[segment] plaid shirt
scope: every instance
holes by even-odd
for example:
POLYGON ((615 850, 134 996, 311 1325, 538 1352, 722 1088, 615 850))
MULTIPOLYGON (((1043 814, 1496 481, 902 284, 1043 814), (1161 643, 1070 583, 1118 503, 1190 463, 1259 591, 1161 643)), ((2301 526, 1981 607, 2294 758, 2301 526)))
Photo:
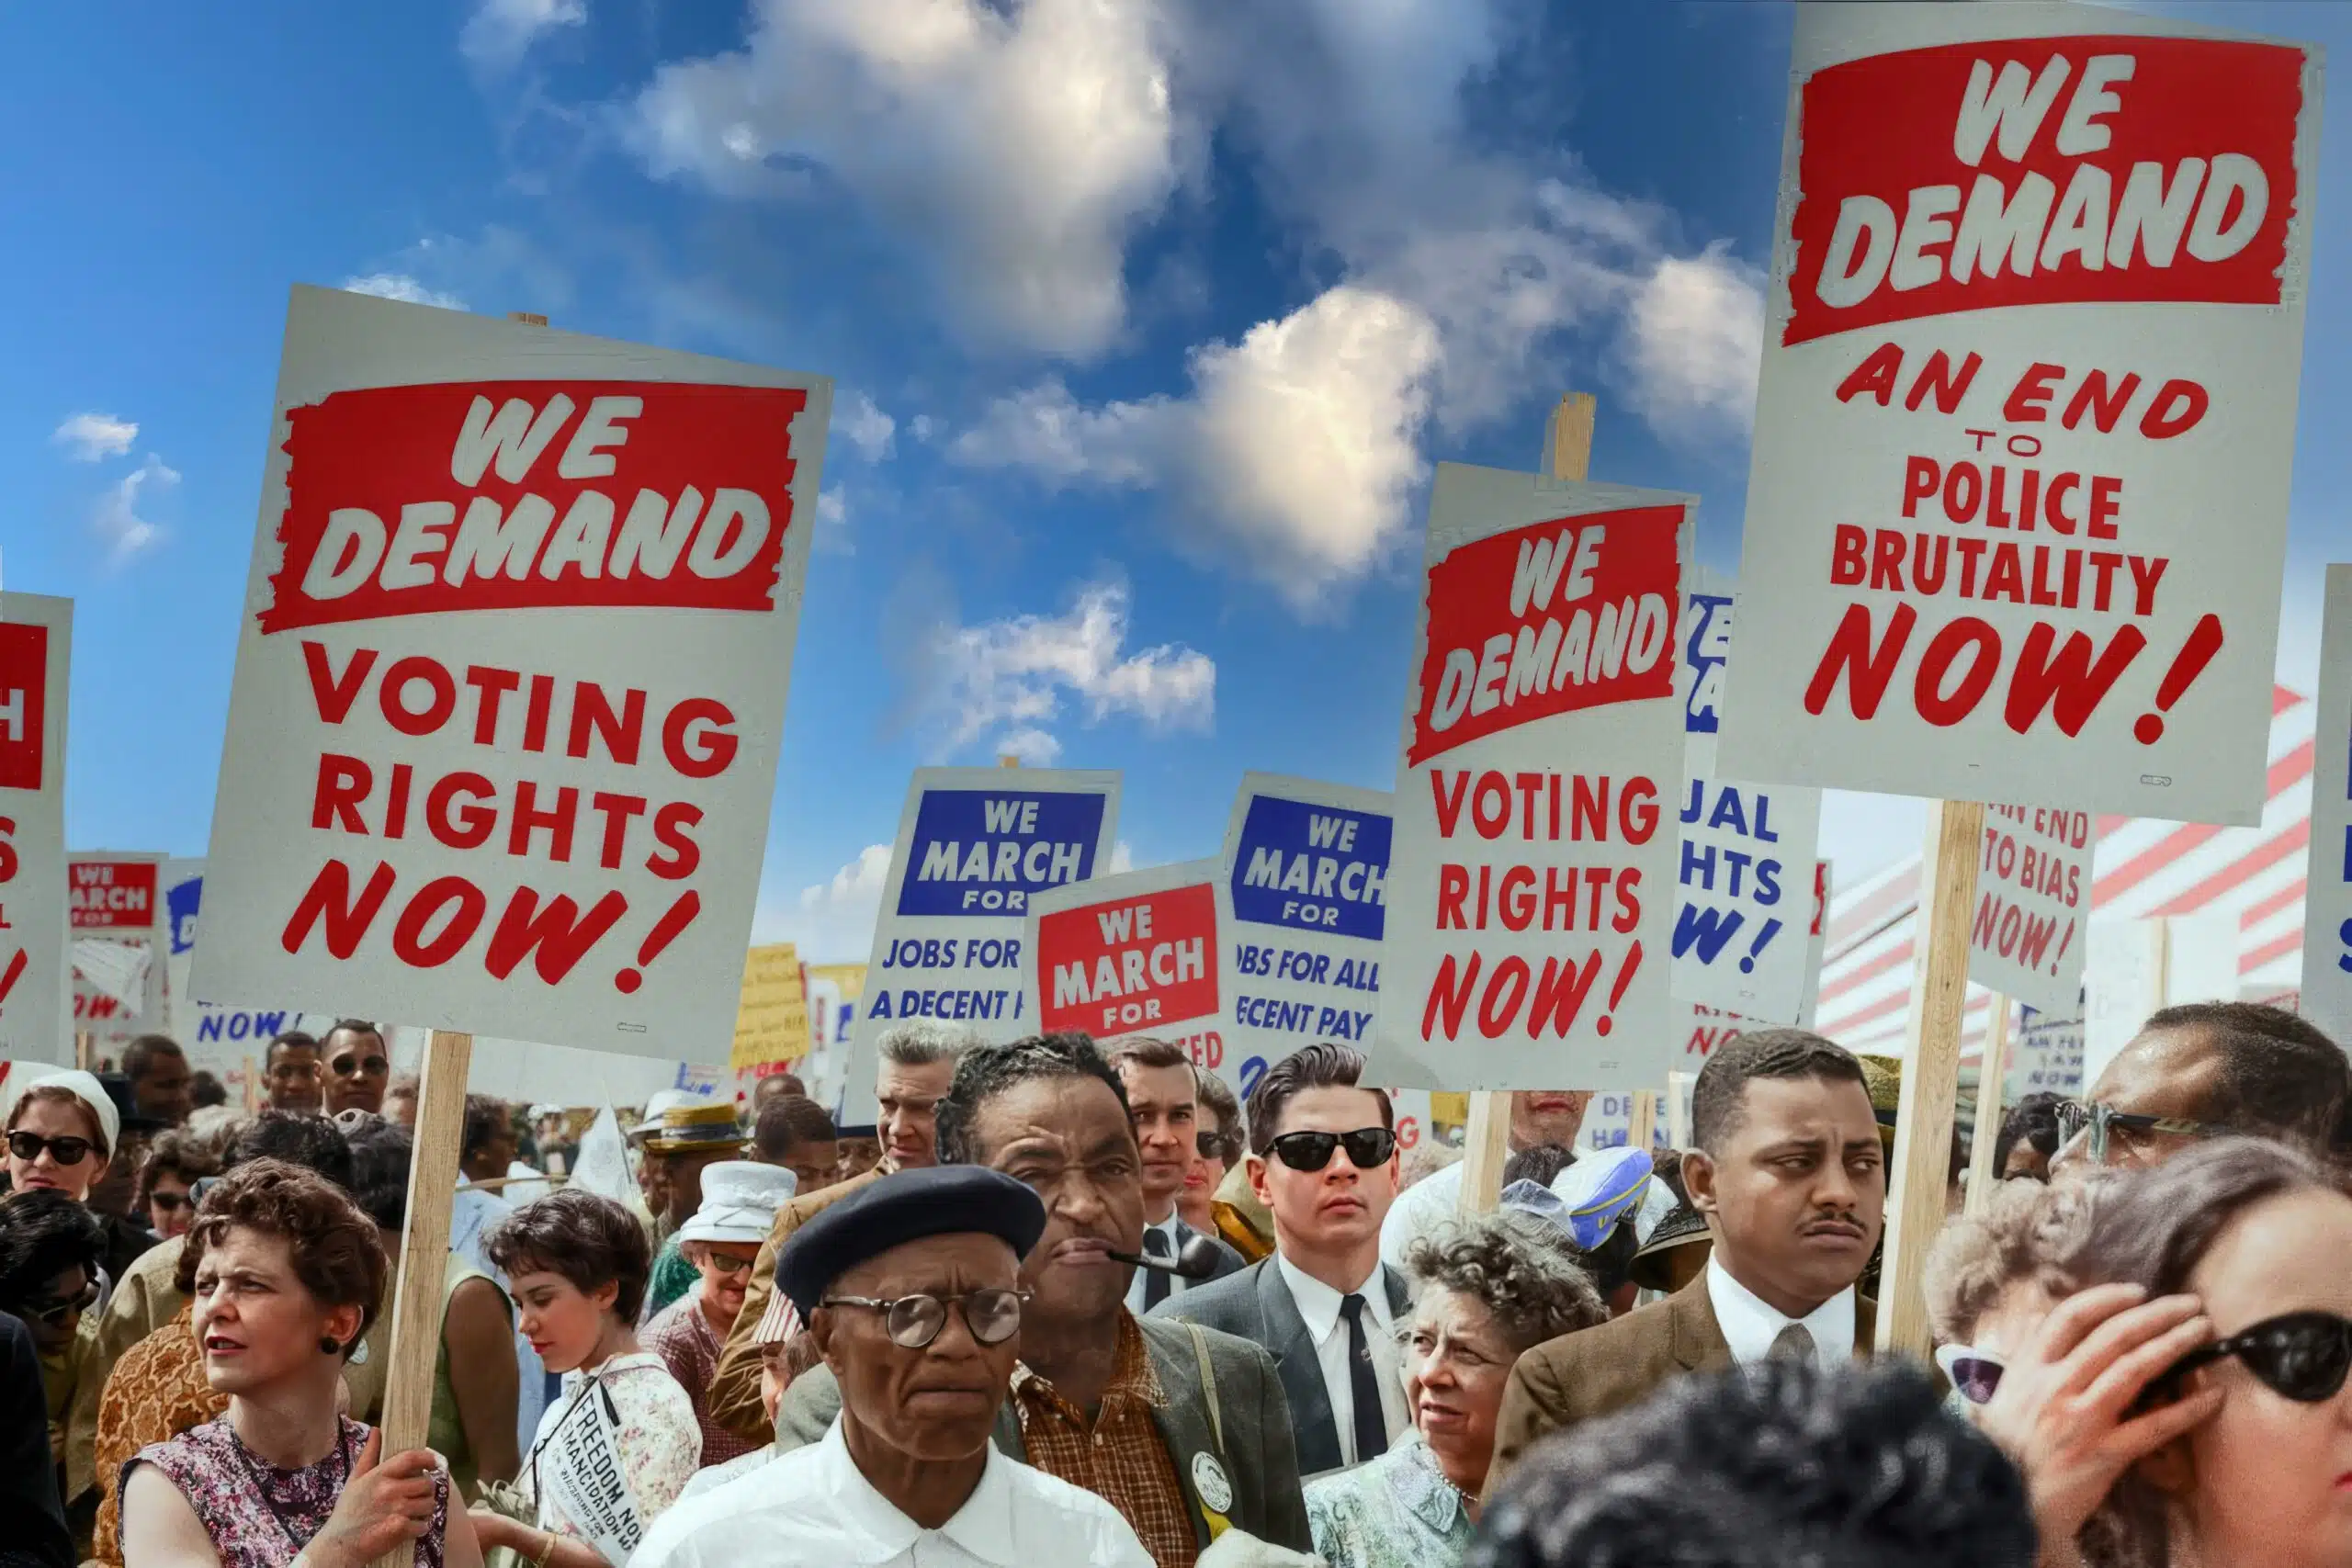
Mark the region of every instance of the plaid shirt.
POLYGON ((1120 1308, 1117 1357, 1093 1423, 1024 1363, 1017 1366, 1010 1386, 1031 1465, 1106 1500, 1126 1519, 1159 1568, 1193 1568, 1199 1555, 1193 1517, 1182 1484, 1151 1413, 1166 1400, 1132 1314, 1120 1308))

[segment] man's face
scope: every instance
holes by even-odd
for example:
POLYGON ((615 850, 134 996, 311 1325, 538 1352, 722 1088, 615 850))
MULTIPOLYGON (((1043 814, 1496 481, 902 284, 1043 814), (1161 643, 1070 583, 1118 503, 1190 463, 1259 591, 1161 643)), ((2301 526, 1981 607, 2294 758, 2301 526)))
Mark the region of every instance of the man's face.
POLYGON ((680 1223, 698 1211, 702 1199, 702 1174, 709 1166, 738 1157, 739 1151, 732 1146, 721 1145, 716 1147, 673 1154, 668 1156, 670 1213, 680 1223))
POLYGON ((389 1079, 390 1064, 385 1043, 379 1033, 337 1029, 322 1043, 325 1067, 322 1079, 326 1113, 333 1115, 350 1109, 380 1113, 389 1079))
POLYGON ((191 1073, 184 1055, 175 1051, 157 1051, 147 1058, 145 1074, 132 1084, 134 1103, 140 1113, 177 1126, 185 1122, 193 1108, 191 1073))
POLYGON ((1153 1067, 1123 1061, 1118 1067, 1127 1097, 1129 1113, 1142 1161, 1142 1187, 1148 1220, 1166 1218, 1184 1183, 1185 1174, 1197 1155, 1197 1084, 1189 1065, 1153 1067))
POLYGON ((835 1141, 800 1140, 790 1145, 781 1165, 795 1175, 795 1196, 806 1195, 831 1185, 836 1179, 840 1158, 840 1145, 835 1141))
POLYGON ((1738 1281, 1786 1315, 1802 1316, 1859 1280, 1881 1233, 1886 1177, 1877 1123, 1866 1089, 1859 1082, 1804 1077, 1751 1079, 1743 1089, 1740 1114, 1713 1156, 1698 1150, 1686 1154, 1683 1169, 1692 1203, 1713 1224, 1717 1255, 1738 1281))
POLYGON ((671 1183, 668 1157, 648 1152, 642 1157, 639 1172, 639 1185, 649 1209, 657 1215, 668 1213, 671 1183))
POLYGON ((1132 1129, 1110 1087, 1094 1077, 1073 1077, 1021 1080, 980 1103, 972 1120, 975 1158, 1030 1187, 1045 1203, 1048 1221, 1038 1244, 1023 1262, 1021 1283, 1034 1292, 1032 1313, 1036 1321, 1069 1323, 1098 1318, 1118 1310, 1134 1268, 1110 1259, 1111 1249, 1133 1254, 1141 1247, 1144 1221, 1143 1169, 1132 1129))
POLYGON ((847 1180, 872 1169, 880 1162, 881 1147, 878 1139, 867 1136, 854 1136, 838 1140, 839 1160, 838 1179, 847 1180))
POLYGON ((912 1066, 885 1061, 880 1066, 876 1088, 879 1110, 878 1131, 881 1144, 901 1169, 926 1167, 936 1164, 936 1106, 953 1082, 954 1062, 945 1061, 912 1066))
POLYGON ((270 1053, 266 1073, 272 1108, 298 1113, 316 1114, 321 1109, 322 1098, 319 1055, 314 1047, 307 1045, 278 1046, 270 1053))
POLYGON ((1509 1142, 1512 1149, 1525 1149, 1545 1145, 1574 1148, 1593 1094, 1589 1091, 1550 1090, 1546 1091, 1514 1091, 1511 1100, 1509 1142))
MULTIPOLYGON (((811 1315, 810 1331, 840 1386, 844 1416, 886 1448, 917 1460, 943 1461, 968 1459, 988 1445, 1020 1348, 1018 1333, 994 1347, 981 1345, 972 1337, 961 1303, 952 1303, 936 1337, 920 1349, 901 1347, 888 1337, 886 1313, 869 1307, 819 1307, 811 1315)), ((1019 1268, 1011 1248, 997 1237, 969 1233, 927 1238, 891 1249, 839 1277, 824 1295, 888 1300, 921 1293, 944 1299, 980 1288, 1015 1289, 1019 1268)))
MULTIPOLYGON (((2222 1061, 2199 1031, 2189 1029, 2148 1031, 2138 1036, 2112 1059, 2086 1099, 2119 1113, 2204 1122, 2220 1087, 2222 1061)), ((2106 1164, 2132 1167, 2159 1165, 2199 1141, 2194 1135, 2110 1126, 2106 1147, 2106 1164)), ((2052 1176, 2089 1169, 2089 1128, 2064 1142, 2050 1164, 2052 1176)))
MULTIPOLYGON (((1248 1156, 1248 1170, 1256 1195, 1272 1212, 1279 1247, 1287 1252, 1300 1246, 1317 1250, 1352 1247, 1377 1238, 1383 1222, 1400 1188, 1399 1156, 1392 1150, 1389 1159, 1371 1170, 1359 1169, 1341 1146, 1318 1171, 1301 1171, 1284 1164, 1278 1153, 1248 1156)), ((1280 1118, 1278 1135, 1302 1132, 1344 1133, 1384 1126, 1378 1098, 1370 1089, 1317 1086, 1301 1090, 1288 1102, 1280 1118)))

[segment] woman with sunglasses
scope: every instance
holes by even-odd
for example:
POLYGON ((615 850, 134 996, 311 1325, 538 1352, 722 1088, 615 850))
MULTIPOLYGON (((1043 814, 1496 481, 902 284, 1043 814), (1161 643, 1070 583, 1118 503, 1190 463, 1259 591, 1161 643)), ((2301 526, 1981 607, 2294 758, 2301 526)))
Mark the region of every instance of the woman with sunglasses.
POLYGON ((2049 1563, 2128 1568, 2347 1568, 2352 1560, 2352 1201, 2336 1178, 2281 1145, 2237 1137, 2208 1143, 2101 1190, 2078 1243, 2058 1260, 2056 1272, 2069 1292, 2004 1372, 1984 1424, 2025 1469, 2049 1563))
POLYGON ((133 1215, 144 1221, 159 1239, 166 1241, 184 1235, 192 1224, 196 1203, 195 1184, 220 1173, 220 1162, 205 1142, 183 1132, 167 1132, 158 1135, 140 1172, 133 1202, 133 1215))
POLYGON ((515 1210, 487 1235, 484 1252, 508 1281, 521 1329, 548 1371, 562 1374, 562 1393, 543 1416, 515 1487, 531 1524, 479 1507, 473 1516, 484 1550, 505 1546, 536 1568, 623 1568, 644 1527, 672 1506, 701 1462, 702 1438, 694 1404, 660 1358, 641 1349, 634 1330, 650 1273, 650 1254, 644 1230, 627 1208, 584 1190, 566 1189, 515 1210), (619 1477, 618 1494, 598 1514, 584 1518, 574 1511, 578 1498, 597 1492, 599 1472, 619 1477))
POLYGON ((104 1232, 96 1217, 68 1194, 55 1190, 18 1192, 0 1201, 0 1309, 23 1320, 33 1338, 47 1399, 51 1453, 61 1472, 61 1495, 70 1506, 81 1488, 62 1489, 68 1458, 68 1416, 88 1364, 88 1338, 82 1333, 85 1316, 98 1302, 104 1232))
POLYGON ((86 1201, 93 1188, 106 1173, 118 1138, 119 1111, 96 1076, 76 1070, 51 1072, 32 1081, 10 1111, 6 1126, 6 1170, 13 1191, 45 1190, 62 1191, 77 1201, 86 1201))
POLYGON ((677 1234, 683 1255, 698 1273, 698 1286, 655 1315, 639 1336, 645 1348, 660 1357, 691 1400, 702 1437, 701 1463, 706 1467, 727 1463, 754 1448, 712 1418, 707 1402, 721 1349, 741 1313, 752 1268, 782 1205, 794 1196, 798 1183, 792 1169, 762 1162, 721 1162, 703 1171, 701 1206, 677 1234))
POLYGON ((1219 1235, 1215 1212, 1216 1192, 1230 1169, 1239 1161, 1241 1151, 1241 1111, 1234 1091, 1212 1072, 1195 1068, 1198 1099, 1198 1125, 1195 1135, 1196 1150, 1176 1200, 1178 1217, 1193 1230, 1212 1236, 1219 1235))
POLYGON ((2020 1350, 2058 1301, 2050 1271, 2079 1243, 2100 1192, 2115 1179, 2109 1173, 2096 1173, 2056 1188, 2027 1179, 1998 1185, 1981 1212, 1951 1221, 1930 1247, 1922 1280, 1938 1366, 1951 1383, 1962 1413, 1974 1420, 1994 1395, 2009 1358, 2020 1350))

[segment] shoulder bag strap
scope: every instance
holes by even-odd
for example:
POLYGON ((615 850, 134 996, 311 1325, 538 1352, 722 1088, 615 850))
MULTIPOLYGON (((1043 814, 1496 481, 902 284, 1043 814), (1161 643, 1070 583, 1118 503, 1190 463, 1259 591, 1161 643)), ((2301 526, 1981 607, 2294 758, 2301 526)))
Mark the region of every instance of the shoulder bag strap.
POLYGON ((1222 1435, 1221 1413, 1215 1374, 1204 1332, 1198 1325, 1188 1323, 1184 1325, 1189 1331, 1196 1354, 1213 1439, 1221 1461, 1227 1456, 1222 1435))

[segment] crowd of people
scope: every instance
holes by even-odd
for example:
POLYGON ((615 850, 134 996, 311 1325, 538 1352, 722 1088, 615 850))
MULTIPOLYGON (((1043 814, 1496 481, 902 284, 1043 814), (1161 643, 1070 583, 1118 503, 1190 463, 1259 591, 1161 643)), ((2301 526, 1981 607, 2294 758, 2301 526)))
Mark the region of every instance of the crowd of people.
POLYGON ((468 1102, 425 1447, 383 1451, 385 1325, 405 1219, 415 1097, 364 1021, 273 1043, 259 1114, 229 1113, 165 1039, 138 1042, 117 1074, 51 1073, 9 1110, 0 1233, 0 1564, 356 1568, 407 1542, 431 1568, 698 1568, 904 1563, 1270 1565, 1962 1564, 2109 1568, 2352 1568, 2352 1068, 2333 1041, 2278 1009, 2220 1002, 2159 1011, 2078 1100, 2030 1096, 2003 1121, 1992 1201, 1946 1225, 1927 1259, 1933 1365, 1872 1356, 1891 1138, 1880 1071, 1813 1032, 1752 1031, 1714 1052, 1696 1078, 1684 1151, 1577 1150, 1589 1095, 1515 1094, 1499 1207, 1463 1213, 1464 1166, 1400 1146, 1394 1107, 1351 1047, 1315 1043, 1266 1068, 1244 1104, 1171 1042, 1056 1033, 990 1044, 920 1020, 878 1033, 874 1127, 840 1127, 789 1073, 763 1079, 750 1107, 665 1095, 629 1130, 634 1188, 562 1184, 579 1129, 484 1099, 468 1102))

